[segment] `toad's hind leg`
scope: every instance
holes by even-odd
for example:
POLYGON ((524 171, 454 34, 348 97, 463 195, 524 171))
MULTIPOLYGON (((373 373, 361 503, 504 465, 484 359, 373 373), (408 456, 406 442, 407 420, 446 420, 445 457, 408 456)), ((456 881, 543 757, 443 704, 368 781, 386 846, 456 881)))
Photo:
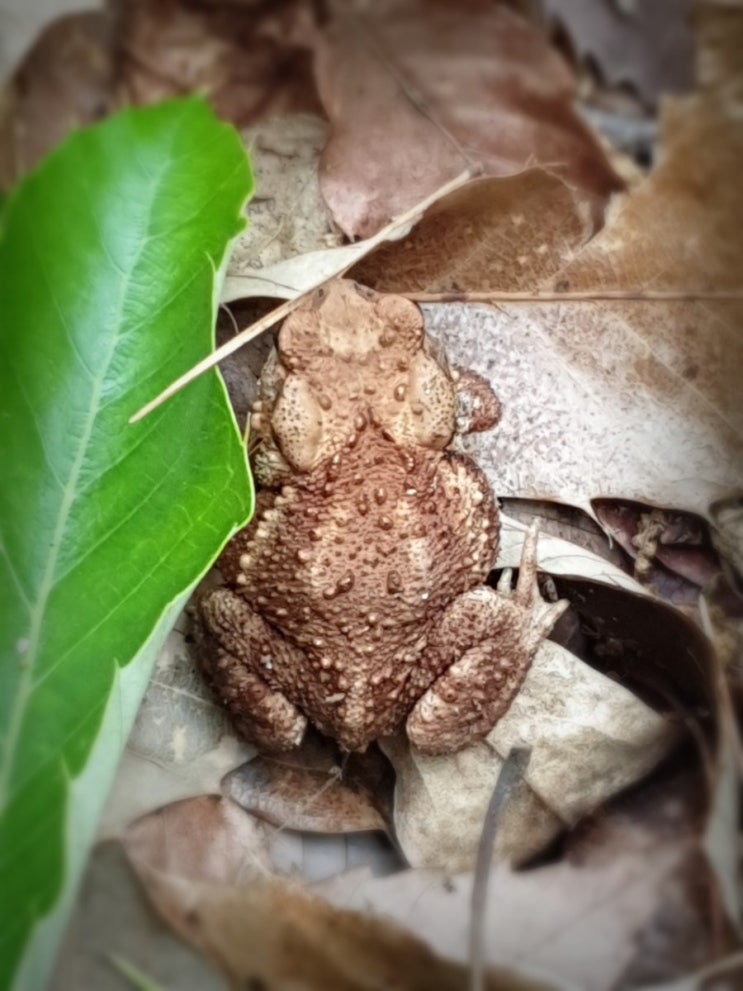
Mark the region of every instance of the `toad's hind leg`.
POLYGON ((537 568, 536 555, 537 530, 534 526, 528 531, 524 544, 518 581, 514 591, 502 586, 496 593, 491 587, 482 586, 460 596, 447 609, 429 641, 436 656, 430 660, 442 673, 416 703, 407 720, 407 733, 412 743, 423 752, 431 755, 452 752, 485 736, 508 708, 524 679, 539 645, 567 606, 565 600, 550 605, 541 598, 536 579, 537 568))
POLYGON ((271 684, 271 670, 289 665, 295 666, 303 664, 304 656, 300 650, 286 641, 239 597, 228 589, 220 588, 206 593, 199 602, 196 629, 204 670, 215 692, 231 712, 235 725, 248 740, 267 750, 287 750, 299 745, 306 729, 307 719, 282 691, 271 684))

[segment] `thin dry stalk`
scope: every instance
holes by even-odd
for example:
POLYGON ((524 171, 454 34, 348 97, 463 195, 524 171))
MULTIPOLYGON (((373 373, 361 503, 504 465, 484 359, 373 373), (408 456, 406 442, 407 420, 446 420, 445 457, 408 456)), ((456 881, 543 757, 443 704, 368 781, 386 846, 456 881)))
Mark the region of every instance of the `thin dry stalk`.
POLYGON ((484 991, 485 962, 484 936, 488 883, 491 871, 493 850, 498 827, 514 790, 522 780, 531 755, 531 747, 514 747, 510 751, 502 767, 495 785, 485 817, 477 851, 471 900, 470 955, 470 972, 469 991, 484 991))

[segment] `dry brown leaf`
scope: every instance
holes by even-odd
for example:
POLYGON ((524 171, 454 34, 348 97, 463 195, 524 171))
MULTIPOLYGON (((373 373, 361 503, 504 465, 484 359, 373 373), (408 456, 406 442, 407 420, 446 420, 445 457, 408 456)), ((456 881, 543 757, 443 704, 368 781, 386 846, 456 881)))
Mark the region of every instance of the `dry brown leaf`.
MULTIPOLYGON (((162 813, 146 817, 129 829, 125 844, 130 860, 158 911, 181 936, 204 953, 230 979, 232 986, 243 988, 254 982, 271 991, 285 991, 289 987, 304 991, 372 991, 398 987, 416 991, 466 991, 467 969, 436 954, 427 944, 385 919, 337 909, 299 885, 267 874, 260 837, 250 817, 220 799, 174 805, 162 813), (235 814, 244 820, 235 831, 235 814), (242 834, 243 843, 234 842, 242 834)), ((488 974, 485 987, 497 991, 548 991, 548 983, 531 981, 502 970, 488 974)))
MULTIPOLYGON (((486 469, 496 492, 507 497, 553 498, 591 512, 594 498, 620 498, 707 515, 711 503, 739 492, 743 473, 743 406, 739 371, 743 364, 743 302, 700 299, 696 301, 620 301, 515 304, 499 303, 497 309, 456 303, 426 307, 427 327, 439 335, 452 362, 482 372, 493 384, 504 405, 504 418, 493 436, 468 438, 467 446, 486 469)), ((537 265, 532 287, 584 292, 654 290, 689 292, 696 290, 743 291, 743 190, 737 176, 743 155, 743 76, 737 56, 743 43, 740 8, 709 7, 700 62, 703 87, 698 95, 666 105, 661 159, 657 169, 630 194, 613 202, 605 227, 553 278, 541 283, 537 265)), ((403 249, 386 248, 387 267, 375 277, 400 287, 396 272, 406 272, 403 249)), ((443 250, 429 239, 417 245, 416 269, 437 268, 443 250)), ((523 230, 538 231, 542 215, 553 207, 525 201, 523 230)), ((502 291, 522 288, 525 278, 511 265, 498 285, 502 291)), ((452 274, 462 265, 461 251, 453 250, 449 263, 452 274)), ((519 250, 516 240, 497 247, 494 256, 519 250)), ((543 234, 547 244, 558 235, 552 227, 543 234)))
POLYGON ((593 233, 589 204, 554 174, 535 168, 507 177, 476 180, 433 206, 405 239, 383 245, 353 268, 349 276, 382 292, 454 292, 472 289, 488 290, 506 286, 514 290, 530 290, 566 265, 593 233))
POLYGON ((621 3, 609 0, 541 0, 541 5, 547 18, 558 23, 568 35, 578 58, 590 62, 605 83, 612 87, 631 86, 647 104, 654 105, 662 93, 687 91, 693 86, 693 43, 690 0, 666 0, 662 3, 646 2, 621 3))
MULTIPOLYGON (((468 970, 461 964, 448 961, 432 951, 423 940, 409 935, 404 929, 386 919, 338 909, 288 883, 261 881, 240 888, 183 881, 137 865, 138 872, 155 906, 181 936, 197 947, 223 971, 235 988, 257 985, 269 991, 283 991, 290 987, 299 991, 384 991, 395 986, 411 991, 466 991, 468 970)), ((548 991, 554 985, 544 980, 523 978, 516 973, 492 968, 484 987, 493 991, 548 991)))
POLYGON ((313 832, 342 833, 369 830, 386 830, 386 819, 390 816, 392 800, 392 782, 388 767, 376 749, 364 754, 342 754, 330 740, 309 733, 299 750, 279 755, 257 757, 228 776, 224 783, 224 793, 246 810, 281 828, 313 832))
POLYGON ((7 190, 24 174, 36 165, 42 157, 74 128, 89 124, 110 112, 114 104, 114 68, 111 50, 113 26, 111 17, 103 12, 89 12, 61 17, 46 27, 0 92, 0 190, 7 190))
MULTIPOLYGON (((484 945, 488 961, 519 967, 528 962, 529 967, 580 991, 612 991, 618 987, 642 986, 649 980, 667 980, 704 964, 730 944, 722 926, 716 929, 714 921, 720 905, 709 870, 698 850, 698 805, 703 786, 698 774, 689 774, 688 753, 669 786, 660 787, 657 778, 569 837, 560 861, 515 872, 502 864, 492 870, 489 881, 484 945)), ((382 878, 364 878, 354 872, 314 887, 336 904, 390 915, 455 959, 466 960, 468 943, 467 910, 471 895, 472 875, 447 876, 432 870, 413 870, 382 878)))
POLYGON ((124 104, 149 103, 194 92, 205 93, 219 115, 241 128, 269 116, 291 113, 320 113, 309 57, 300 39, 311 16, 303 0, 278 0, 272 4, 234 3, 190 3, 186 0, 114 0, 118 19, 117 74, 119 97, 124 104))
POLYGON ((323 192, 338 224, 350 237, 368 236, 423 196, 471 164, 481 166, 488 175, 515 173, 535 163, 550 168, 595 198, 600 212, 607 195, 621 186, 597 142, 572 108, 573 80, 565 64, 534 28, 504 6, 475 0, 455 6, 421 0, 390 0, 370 6, 337 7, 335 18, 315 39, 317 84, 331 127, 331 140, 325 152, 321 176, 323 192))
POLYGON ((668 511, 621 500, 594 500, 593 507, 597 517, 609 536, 616 541, 634 561, 636 574, 656 590, 661 579, 657 565, 661 565, 699 588, 706 586, 721 573, 721 566, 712 545, 706 521, 692 514, 668 511))
POLYGON ((140 818, 129 826, 123 836, 124 845, 129 857, 135 865, 147 865, 163 873, 176 876, 182 880, 218 884, 241 884, 272 876, 273 869, 267 835, 262 823, 242 811, 237 805, 220 796, 204 796, 174 803, 140 818))
MULTIPOLYGON (((607 303, 508 310, 509 323, 520 324, 523 344, 536 324, 549 352, 538 375, 550 374, 552 444, 543 437, 539 446, 540 464, 518 465, 527 490, 539 489, 575 502, 571 495, 615 496, 705 513, 712 501, 740 487, 743 464, 743 405, 739 379, 743 360, 743 303, 710 301, 695 303, 607 303)), ((571 290, 620 289, 743 289, 743 190, 737 177, 743 154, 743 119, 735 92, 742 79, 740 62, 698 95, 665 107, 663 153, 656 171, 611 211, 605 228, 556 279, 558 285, 571 290)), ((728 64, 726 54, 707 47, 700 55, 702 65, 728 64)), ((738 7, 729 30, 743 36, 743 11, 738 7)), ((521 436, 521 451, 529 449, 521 436)))

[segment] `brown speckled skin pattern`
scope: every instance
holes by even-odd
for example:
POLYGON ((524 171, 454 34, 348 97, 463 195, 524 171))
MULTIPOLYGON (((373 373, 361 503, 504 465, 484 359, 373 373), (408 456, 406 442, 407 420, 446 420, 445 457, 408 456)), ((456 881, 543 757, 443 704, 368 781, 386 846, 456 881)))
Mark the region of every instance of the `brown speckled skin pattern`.
POLYGON ((527 542, 519 587, 510 597, 482 585, 498 553, 497 506, 485 476, 469 458, 448 448, 456 431, 488 428, 497 421, 500 406, 485 382, 470 373, 452 373, 430 353, 418 308, 400 297, 382 296, 348 281, 338 281, 307 299, 282 325, 277 351, 265 368, 251 426, 259 445, 253 468, 263 486, 253 523, 231 541, 219 562, 226 585, 207 593, 199 603, 201 654, 206 673, 245 736, 268 749, 286 749, 300 743, 308 719, 348 750, 363 750, 370 742, 405 726, 413 743, 429 754, 452 751, 484 735, 507 707, 523 679, 535 650, 557 615, 555 607, 546 608, 536 592, 534 534, 527 542), (469 390, 469 404, 458 404, 457 391, 469 390))

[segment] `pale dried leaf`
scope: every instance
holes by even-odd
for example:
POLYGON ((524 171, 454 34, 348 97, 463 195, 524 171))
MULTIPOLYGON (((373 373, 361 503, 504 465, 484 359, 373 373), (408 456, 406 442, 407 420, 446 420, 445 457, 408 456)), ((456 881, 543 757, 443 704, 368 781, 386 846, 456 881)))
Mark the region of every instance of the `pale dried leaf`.
MULTIPOLYGON (((404 736, 382 740, 381 746, 396 770, 394 827, 396 837, 408 863, 415 868, 434 867, 453 872, 465 871, 473 869, 484 819, 503 761, 486 742, 480 742, 447 757, 428 757, 413 749, 404 736)), ((526 782, 521 782, 504 812, 496 837, 494 855, 496 859, 520 863, 545 849, 564 827, 563 821, 544 804, 526 782)))
POLYGON ((496 838, 495 857, 521 862, 543 850, 559 831, 650 772, 669 751, 678 737, 677 729, 622 686, 604 676, 555 643, 547 641, 541 645, 519 693, 484 742, 448 756, 428 757, 414 753, 404 739, 383 745, 397 772, 394 821, 397 837, 409 862, 414 866, 436 866, 451 871, 472 869, 484 817, 500 767, 513 746, 530 746, 532 754, 525 777, 528 788, 519 789, 496 838))
MULTIPOLYGON (((607 584, 640 595, 649 595, 648 590, 624 571, 600 555, 569 541, 541 532, 538 547, 539 568, 553 575, 576 576, 607 584)), ((501 513, 501 529, 498 556, 495 568, 518 568, 527 526, 501 513)))
POLYGON ((260 296, 282 299, 292 299, 316 286, 322 282, 342 274, 376 246, 378 242, 372 239, 366 239, 353 244, 313 251, 292 257, 249 274, 235 275, 229 274, 225 277, 220 298, 221 303, 228 303, 238 299, 260 296))
POLYGON ((158 657, 156 667, 141 706, 99 827, 99 839, 120 836, 123 829, 140 816, 173 802, 199 795, 219 792, 222 778, 255 754, 256 749, 235 735, 225 711, 213 700, 197 670, 184 638, 185 620, 181 619, 168 638, 158 657))
POLYGON ((351 237, 366 236, 467 165, 477 164, 489 175, 511 174, 534 164, 549 167, 595 198, 599 211, 607 195, 621 186, 594 137, 572 109, 573 81, 566 65, 533 27, 502 5, 473 2, 456 6, 426 4, 412 0, 389 0, 372 6, 338 7, 334 20, 316 39, 316 82, 331 125, 331 140, 324 154, 321 178, 324 195, 339 226, 351 237))
MULTIPOLYGON (((584 991, 611 991, 637 956, 639 936, 656 924, 656 915, 674 927, 678 919, 682 929, 672 932, 677 942, 669 948, 679 967, 686 971, 688 958, 698 967, 711 947, 696 935, 705 925, 708 908, 695 906, 685 878, 694 857, 688 837, 661 835, 633 840, 630 825, 622 822, 612 844, 604 840, 602 853, 517 872, 502 864, 492 870, 489 882, 485 935, 486 960, 544 975, 564 987, 584 991)), ((342 877, 315 888, 342 907, 357 907, 392 917, 454 959, 468 959, 468 909, 471 897, 472 875, 451 876, 431 870, 413 870, 361 883, 358 876, 352 874, 346 887, 342 877)))
POLYGON ((327 138, 327 124, 319 118, 308 115, 288 115, 262 121, 251 128, 242 131, 241 136, 250 156, 256 182, 257 194, 251 199, 248 210, 249 226, 236 240, 229 260, 228 275, 249 277, 288 258, 341 245, 343 237, 335 227, 320 193, 318 170, 320 154, 327 138))
POLYGON ((513 746, 525 744, 533 749, 525 779, 545 803, 567 823, 573 823, 609 798, 643 777, 659 763, 678 739, 678 728, 666 718, 656 713, 623 686, 599 673, 556 644, 546 641, 538 652, 522 688, 505 714, 487 737, 488 742, 501 757, 505 757, 513 746))
MULTIPOLYGON (((631 315, 623 323, 616 314, 621 304, 557 304, 484 306, 450 303, 425 306, 427 330, 442 342, 451 362, 477 371, 491 381, 503 405, 503 416, 492 438, 481 436, 466 437, 465 446, 486 472, 496 492, 507 497, 551 498, 574 505, 592 515, 592 500, 599 497, 623 498, 705 514, 711 502, 739 485, 743 452, 740 428, 731 423, 738 397, 713 401, 702 394, 698 386, 668 367, 635 332, 631 315)), ((709 310, 707 304, 690 304, 685 326, 700 336, 689 346, 679 340, 677 358, 698 350, 718 351, 720 323, 707 324, 699 315, 709 310)), ((718 378, 732 382, 738 345, 729 347, 730 365, 717 367, 718 378)), ((647 304, 661 321, 665 304, 647 304)), ((644 305, 624 304, 629 315, 644 305)))
MULTIPOLYGON (((299 885, 267 873, 261 825, 223 799, 180 804, 141 820, 128 831, 125 844, 129 858, 155 907, 178 933, 207 956, 236 986, 244 987, 252 981, 277 991, 291 987, 303 991, 375 991, 398 985, 416 991, 462 991, 466 985, 466 969, 437 955, 428 945, 387 920, 337 909, 299 885)), ((552 985, 528 981, 513 973, 488 974, 485 987, 500 991, 546 991, 552 985)))

